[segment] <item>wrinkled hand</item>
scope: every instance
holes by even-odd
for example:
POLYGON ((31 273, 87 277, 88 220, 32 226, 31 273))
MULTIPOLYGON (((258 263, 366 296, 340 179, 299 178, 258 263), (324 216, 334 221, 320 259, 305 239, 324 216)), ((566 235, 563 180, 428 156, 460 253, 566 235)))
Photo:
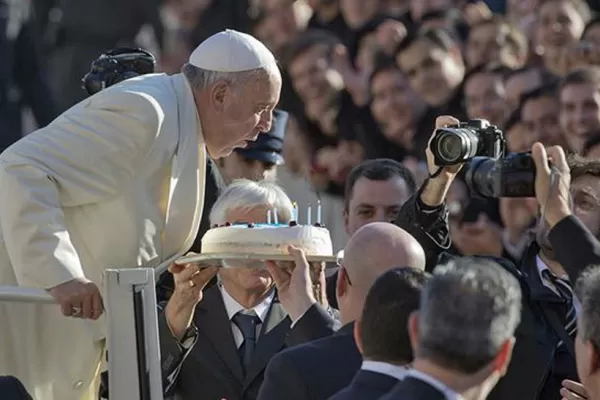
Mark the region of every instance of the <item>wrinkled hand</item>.
POLYGON ((560 390, 560 394, 564 400, 586 400, 590 398, 585 387, 581 383, 569 380, 564 380, 562 383, 563 388, 560 390))
POLYGON ((101 294, 96 284, 85 278, 77 278, 56 286, 48 290, 55 300, 60 304, 63 315, 69 317, 95 320, 99 318, 104 310, 103 302, 101 294))
POLYGON ((202 300, 204 288, 216 274, 218 270, 216 267, 207 267, 194 264, 173 264, 169 266, 169 270, 173 275, 175 287, 174 291, 165 309, 165 317, 170 328, 173 334, 176 338, 181 338, 186 329, 190 326, 196 305, 202 300))
POLYGON ((272 261, 266 262, 266 267, 273 278, 278 292, 278 297, 281 303, 294 322, 298 320, 313 304, 317 303, 313 290, 313 284, 311 276, 310 266, 306 258, 304 251, 293 246, 289 246, 289 254, 294 258, 294 267, 289 269, 282 268, 272 261))
POLYGON ((537 201, 541 208, 542 216, 551 228, 561 220, 567 216, 571 215, 570 196, 569 188, 570 186, 570 172, 563 149, 559 146, 553 146, 546 149, 541 143, 535 143, 532 149, 532 156, 535 163, 536 169, 535 189, 537 201), (552 166, 552 174, 551 172, 550 163, 552 166))

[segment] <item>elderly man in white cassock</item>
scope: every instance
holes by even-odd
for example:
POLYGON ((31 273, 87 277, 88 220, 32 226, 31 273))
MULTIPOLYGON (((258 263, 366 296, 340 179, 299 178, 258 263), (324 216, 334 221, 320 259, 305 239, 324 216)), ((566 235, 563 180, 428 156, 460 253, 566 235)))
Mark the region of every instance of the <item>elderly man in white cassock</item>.
POLYGON ((0 284, 46 289, 61 305, 40 305, 0 302, 0 375, 14 375, 21 379, 34 398, 44 400, 96 399, 98 375, 105 348, 105 326, 101 288, 103 272, 106 268, 147 267, 163 269, 188 250, 194 241, 202 214, 206 157, 223 157, 270 129, 273 109, 280 99, 281 77, 274 57, 261 42, 246 34, 228 30, 210 37, 196 48, 181 73, 176 75, 154 74, 131 79, 106 89, 74 106, 46 127, 22 139, 0 155, 0 284))

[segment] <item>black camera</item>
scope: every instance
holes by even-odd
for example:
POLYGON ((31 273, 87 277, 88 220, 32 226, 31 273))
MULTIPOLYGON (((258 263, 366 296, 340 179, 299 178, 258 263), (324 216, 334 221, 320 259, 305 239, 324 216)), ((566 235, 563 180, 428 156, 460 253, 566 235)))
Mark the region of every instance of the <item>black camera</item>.
POLYGON ((535 164, 530 153, 510 153, 504 158, 496 159, 485 157, 475 157, 470 162, 466 174, 466 184, 472 191, 481 196, 497 198, 502 197, 535 197, 535 164))
POLYGON ((110 86, 130 78, 155 72, 156 60, 152 54, 142 49, 128 48, 117 48, 101 54, 99 58, 92 63, 90 71, 86 74, 82 80, 82 86, 90 96, 110 86))
POLYGON ((431 143, 430 148, 434 157, 435 164, 439 166, 454 165, 466 162, 475 157, 489 157, 494 159, 498 159, 504 156, 506 146, 503 132, 495 126, 491 125, 487 120, 479 119, 475 119, 461 123, 457 126, 453 126, 437 129, 431 143))

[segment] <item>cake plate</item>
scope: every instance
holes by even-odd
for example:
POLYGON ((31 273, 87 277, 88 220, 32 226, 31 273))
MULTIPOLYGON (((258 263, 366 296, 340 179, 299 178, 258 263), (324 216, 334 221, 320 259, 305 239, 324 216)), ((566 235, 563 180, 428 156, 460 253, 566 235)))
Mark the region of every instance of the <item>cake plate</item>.
MULTIPOLYGON (((205 264, 210 266, 235 267, 252 267, 251 262, 257 262, 272 261, 294 261, 293 256, 284 254, 277 255, 269 254, 250 254, 228 253, 206 253, 204 254, 193 254, 181 257, 174 262, 177 264, 183 264, 192 263, 205 264), (238 265, 232 265, 231 261, 235 264, 236 261, 248 261, 238 265), (223 260, 228 265, 223 266, 223 260)), ((316 262, 337 263, 339 257, 333 256, 324 256, 306 255, 307 262, 316 262)))

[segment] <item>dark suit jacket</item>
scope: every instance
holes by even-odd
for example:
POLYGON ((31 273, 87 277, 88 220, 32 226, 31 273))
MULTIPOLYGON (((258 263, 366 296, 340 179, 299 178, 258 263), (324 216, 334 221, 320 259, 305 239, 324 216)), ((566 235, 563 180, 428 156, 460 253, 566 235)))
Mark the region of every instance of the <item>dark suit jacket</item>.
POLYGON ((441 392, 427 383, 419 379, 415 378, 409 376, 397 384, 390 393, 380 398, 380 400, 446 400, 445 395, 441 392))
POLYGON ((377 399, 391 391, 395 385, 399 383, 398 379, 391 376, 371 371, 361 369, 355 375, 350 385, 329 398, 329 400, 370 400, 377 399))
POLYGON ((258 397, 259 400, 279 400, 284 398, 288 400, 323 400, 328 398, 351 383, 353 377, 360 368, 362 360, 353 338, 353 324, 347 324, 332 336, 324 338, 286 350, 273 357, 269 364, 265 373, 265 378, 258 397))
POLYGON ((248 372, 244 378, 241 364, 222 297, 218 286, 213 286, 205 292, 204 297, 197 307, 194 317, 194 323, 198 331, 197 343, 186 353, 172 336, 163 313, 159 314, 162 368, 167 394, 175 393, 184 399, 222 400, 255 400, 263 380, 264 371, 270 359, 285 347, 311 340, 323 336, 323 331, 330 332, 335 328, 327 324, 334 320, 328 313, 318 306, 314 306, 290 329, 291 320, 275 296, 258 340, 253 360, 248 372))
POLYGON ((27 392, 25 388, 21 382, 16 378, 12 376, 0 376, 0 398, 4 400, 32 400, 31 396, 27 392))

